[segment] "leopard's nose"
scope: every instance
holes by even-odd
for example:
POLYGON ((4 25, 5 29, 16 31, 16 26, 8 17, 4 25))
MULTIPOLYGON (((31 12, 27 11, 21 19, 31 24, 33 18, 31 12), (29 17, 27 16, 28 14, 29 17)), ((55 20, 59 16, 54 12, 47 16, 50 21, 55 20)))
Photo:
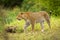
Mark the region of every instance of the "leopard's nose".
POLYGON ((17 20, 21 20, 22 19, 16 18, 17 20))
POLYGON ((19 20, 22 20, 18 18, 16 18, 19 20))
POLYGON ((17 20, 21 20, 21 18, 16 17, 17 20))

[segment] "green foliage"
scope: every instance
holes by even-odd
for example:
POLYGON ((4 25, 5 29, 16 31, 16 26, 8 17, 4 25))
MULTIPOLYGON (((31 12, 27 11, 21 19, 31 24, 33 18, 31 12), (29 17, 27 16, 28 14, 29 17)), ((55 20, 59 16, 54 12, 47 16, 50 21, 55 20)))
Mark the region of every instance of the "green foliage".
POLYGON ((59 10, 60 12, 60 0, 24 0, 21 8, 21 11, 31 11, 35 12, 38 11, 36 12, 41 11, 49 11, 47 12, 52 11, 52 15, 59 16, 60 14, 59 10))
POLYGON ((60 0, 50 0, 50 8, 53 12, 53 14, 51 15, 59 16, 60 14, 59 10, 60 12, 60 0))
POLYGON ((44 11, 49 11, 47 12, 52 11, 52 15, 59 16, 60 14, 59 10, 60 12, 60 0, 0 0, 0 4, 4 6, 4 7, 8 7, 12 8, 16 6, 18 6, 21 10, 22 11, 33 11, 34 12, 43 10, 44 11))

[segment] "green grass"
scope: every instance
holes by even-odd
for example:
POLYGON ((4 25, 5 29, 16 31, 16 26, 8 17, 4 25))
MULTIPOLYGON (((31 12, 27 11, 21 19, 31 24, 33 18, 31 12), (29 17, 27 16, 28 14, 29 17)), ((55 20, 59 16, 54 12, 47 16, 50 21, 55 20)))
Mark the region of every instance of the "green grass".
POLYGON ((42 32, 40 31, 41 29, 42 28, 38 26, 40 26, 39 22, 38 24, 35 24, 35 30, 34 28, 35 32, 31 32, 31 24, 27 29, 28 32, 26 33, 22 32, 23 31, 23 27, 25 23, 25 21, 23 20, 20 21, 16 20, 10 23, 11 24, 5 24, 8 25, 13 25, 17 26, 17 33, 8 33, 8 36, 9 40, 60 40, 60 19, 56 17, 51 17, 51 28, 50 30, 46 22, 45 22, 44 26, 45 24, 44 30, 46 31, 42 32))

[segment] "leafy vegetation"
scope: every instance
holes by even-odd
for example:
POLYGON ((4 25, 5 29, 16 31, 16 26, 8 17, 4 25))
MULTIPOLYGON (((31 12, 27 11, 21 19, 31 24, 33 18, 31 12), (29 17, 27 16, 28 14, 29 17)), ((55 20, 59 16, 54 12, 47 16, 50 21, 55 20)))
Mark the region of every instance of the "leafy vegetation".
POLYGON ((52 11, 52 15, 59 16, 60 14, 59 10, 60 12, 60 0, 0 0, 0 5, 3 5, 5 9, 6 8, 11 8, 9 9, 16 7, 14 6, 18 6, 20 9, 20 11, 34 11, 32 12, 44 10, 45 11, 49 11, 47 12, 52 11))

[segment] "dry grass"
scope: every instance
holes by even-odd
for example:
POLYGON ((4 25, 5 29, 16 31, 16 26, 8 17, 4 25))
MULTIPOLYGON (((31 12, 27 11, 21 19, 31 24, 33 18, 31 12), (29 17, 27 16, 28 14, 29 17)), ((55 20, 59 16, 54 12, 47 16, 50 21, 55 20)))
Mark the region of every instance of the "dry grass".
MULTIPOLYGON (((18 25, 17 29, 17 33, 7 33, 8 35, 8 40, 60 40, 60 19, 55 17, 52 17, 51 20, 51 26, 52 28, 50 30, 46 22, 45 21, 45 25, 44 29, 45 27, 45 32, 41 32, 40 29, 41 31, 41 27, 38 27, 41 25, 37 24, 35 26, 35 32, 31 32, 31 26, 30 26, 27 28, 28 32, 26 33, 22 32, 23 28, 23 24, 26 22, 24 20, 18 21, 17 20, 13 22, 10 24, 7 25, 18 25)), ((0 40, 2 40, 4 39, 0 37, 0 40)))

